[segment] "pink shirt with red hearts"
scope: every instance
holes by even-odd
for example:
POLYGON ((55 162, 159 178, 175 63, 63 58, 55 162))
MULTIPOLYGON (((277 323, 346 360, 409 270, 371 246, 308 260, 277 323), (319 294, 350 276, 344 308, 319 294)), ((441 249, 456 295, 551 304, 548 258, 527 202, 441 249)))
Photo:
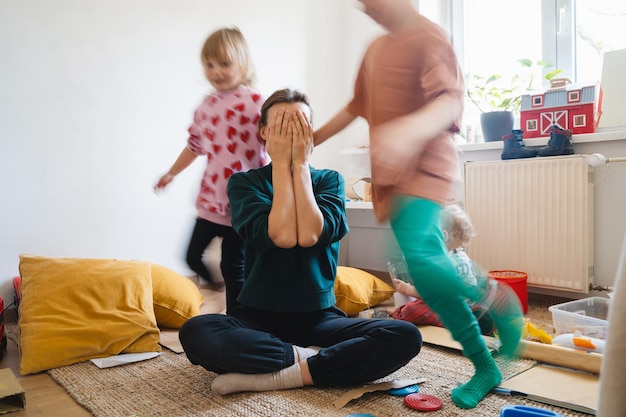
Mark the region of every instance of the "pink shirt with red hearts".
POLYGON ((200 106, 196 109, 193 122, 189 129, 188 149, 195 154, 207 157, 207 164, 201 184, 196 206, 199 217, 218 224, 231 226, 230 204, 227 192, 228 179, 234 172, 243 172, 266 165, 270 160, 264 145, 258 134, 258 122, 264 98, 259 91, 242 86, 234 90, 214 93, 206 97, 200 106))

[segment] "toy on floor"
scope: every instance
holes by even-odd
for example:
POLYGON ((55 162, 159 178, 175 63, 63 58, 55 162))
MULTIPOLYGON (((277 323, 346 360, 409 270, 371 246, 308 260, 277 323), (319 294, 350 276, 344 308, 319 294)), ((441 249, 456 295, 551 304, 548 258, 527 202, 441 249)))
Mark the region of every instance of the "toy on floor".
POLYGON ((406 396, 410 394, 417 393, 419 392, 419 385, 415 384, 414 385, 410 385, 402 388, 396 388, 385 391, 389 394, 395 396, 406 396))
POLYGON ((581 330, 576 330, 574 334, 570 333, 561 334, 552 338, 552 344, 554 345, 582 350, 589 352, 605 353, 606 341, 601 339, 582 335, 581 330))
POLYGON ((21 300, 21 276, 17 276, 13 278, 14 296, 14 305, 17 317, 18 313, 19 304, 21 300))
POLYGON ((21 280, 19 276, 13 279, 14 288, 15 290, 14 301, 5 308, 4 303, 3 297, 0 296, 0 360, 2 360, 6 351, 8 343, 7 335, 5 333, 5 311, 13 306, 17 316, 19 301, 21 297, 19 288, 21 280))
POLYGON ((410 408, 420 411, 433 411, 441 409, 443 405, 442 401, 437 397, 431 395, 419 393, 414 393, 404 397, 404 404, 410 408))
POLYGON ((532 407, 517 405, 510 405, 506 406, 501 410, 500 417, 563 417, 562 415, 548 410, 532 407))
POLYGON ((7 341, 7 337, 4 332, 5 329, 4 324, 4 304, 3 299, 0 295, 0 360, 2 360, 7 347, 8 342, 7 341))
POLYGON ((529 336, 533 338, 538 339, 541 343, 548 344, 552 344, 553 342, 552 336, 545 331, 537 327, 528 320, 526 318, 522 333, 522 338, 525 339, 529 337, 529 336))

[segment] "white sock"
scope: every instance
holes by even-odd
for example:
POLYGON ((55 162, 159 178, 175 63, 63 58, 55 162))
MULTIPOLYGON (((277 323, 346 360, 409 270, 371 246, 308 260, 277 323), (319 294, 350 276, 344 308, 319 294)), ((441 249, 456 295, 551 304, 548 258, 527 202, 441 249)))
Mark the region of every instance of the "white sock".
POLYGON ((296 345, 292 345, 294 353, 295 363, 297 363, 308 358, 309 357, 317 355, 321 348, 316 346, 302 347, 296 345))
POLYGON ((280 390, 304 387, 299 364, 295 363, 294 365, 275 372, 263 374, 250 374, 230 373, 218 375, 214 380, 211 386, 212 391, 218 394, 222 395, 246 391, 252 391, 256 392, 265 391, 280 390))

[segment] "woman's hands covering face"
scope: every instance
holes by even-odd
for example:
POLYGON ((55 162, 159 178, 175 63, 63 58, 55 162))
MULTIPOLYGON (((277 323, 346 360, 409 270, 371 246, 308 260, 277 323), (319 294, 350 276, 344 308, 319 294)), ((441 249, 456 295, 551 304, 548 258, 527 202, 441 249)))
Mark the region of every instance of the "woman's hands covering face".
POLYGON ((293 125, 289 121, 290 115, 285 109, 281 107, 274 112, 271 122, 268 126, 268 136, 266 142, 266 149, 273 163, 284 163, 291 164, 292 154, 293 125))
POLYGON ((306 115, 302 110, 288 111, 281 107, 274 112, 271 123, 268 127, 268 137, 266 143, 266 148, 271 158, 274 163, 280 163, 299 164, 306 163, 314 148, 313 135, 313 130, 306 115))
POLYGON ((291 114, 290 123, 292 126, 293 135, 292 148, 292 164, 303 164, 307 162, 314 149, 313 134, 313 129, 308 119, 302 110, 297 110, 296 112, 291 114))

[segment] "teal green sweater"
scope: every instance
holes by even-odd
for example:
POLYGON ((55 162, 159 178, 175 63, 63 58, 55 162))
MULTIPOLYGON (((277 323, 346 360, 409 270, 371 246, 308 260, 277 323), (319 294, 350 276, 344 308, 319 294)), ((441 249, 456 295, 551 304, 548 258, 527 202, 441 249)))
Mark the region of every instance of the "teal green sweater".
POLYGON ((268 237, 268 218, 273 199, 272 170, 271 164, 261 168, 234 174, 230 179, 228 185, 233 227, 245 242, 245 282, 238 299, 245 306, 259 309, 284 312, 307 312, 328 308, 335 304, 334 283, 336 275, 340 241, 348 231, 345 209, 345 187, 343 177, 337 171, 310 169, 314 194, 324 218, 324 227, 320 239, 314 247, 306 248, 298 246, 288 249, 278 248, 268 237))

